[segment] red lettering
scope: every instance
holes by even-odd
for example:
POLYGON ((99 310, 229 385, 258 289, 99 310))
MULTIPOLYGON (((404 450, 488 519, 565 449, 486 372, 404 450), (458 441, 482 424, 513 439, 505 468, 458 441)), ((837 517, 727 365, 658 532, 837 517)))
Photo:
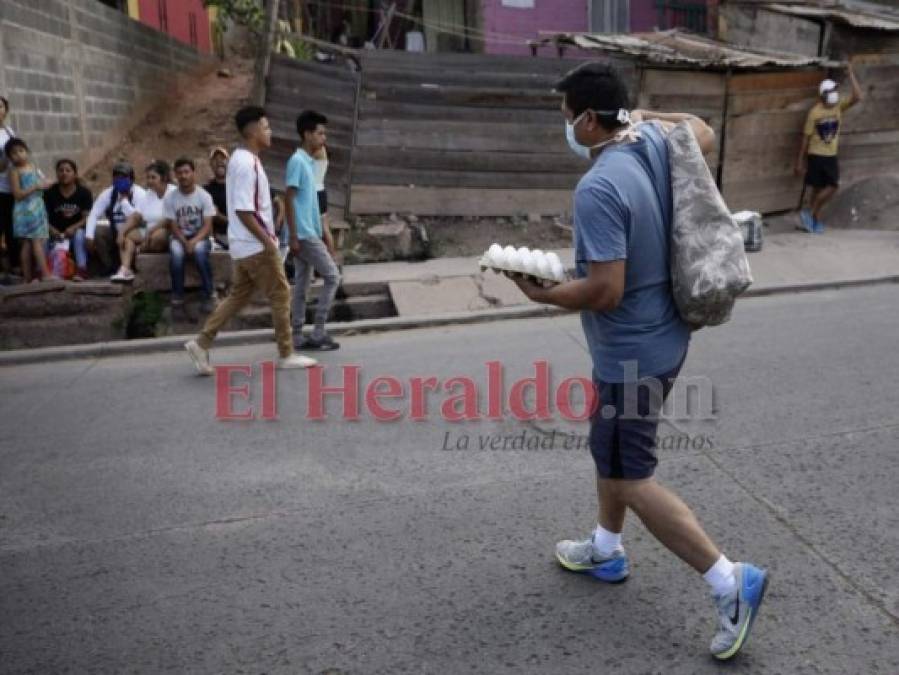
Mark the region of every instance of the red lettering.
POLYGON ((438 389, 438 379, 434 377, 425 378, 417 377, 410 378, 411 392, 411 407, 410 420, 415 421, 424 421, 427 417, 428 411, 426 390, 435 391, 438 389))
POLYGON ((600 403, 598 394, 594 384, 591 379, 580 377, 572 377, 562 381, 556 392, 556 406, 560 414, 565 420, 578 422, 589 420, 598 408, 600 403), (580 415, 574 413, 571 398, 571 392, 574 386, 580 386, 584 393, 584 409, 580 415))
POLYGON ((357 421, 359 417, 359 376, 360 366, 354 365, 342 366, 343 376, 343 387, 324 387, 324 366, 315 366, 309 369, 307 415, 307 419, 322 420, 327 418, 324 406, 324 396, 329 395, 337 395, 343 398, 343 416, 345 420, 357 421))
POLYGON ((402 417, 402 411, 387 409, 381 406, 379 399, 384 398, 400 398, 404 396, 404 389, 402 384, 398 378, 392 377, 377 377, 367 386, 365 397, 366 405, 370 413, 379 421, 394 421, 402 417), (382 385, 386 385, 386 390, 379 391, 382 387, 382 385))
POLYGON ((503 381, 503 367, 500 361, 487 362, 488 380, 488 406, 487 419, 494 420, 501 420, 503 417, 503 396, 504 392, 503 381))
POLYGON ((262 409, 260 419, 268 421, 278 420, 275 364, 272 360, 261 363, 262 369, 262 409))
POLYGON ((250 400, 250 387, 249 383, 239 386, 231 386, 231 374, 238 373, 252 378, 253 370, 251 365, 215 365, 216 381, 215 385, 216 391, 216 417, 221 420, 233 421, 238 420, 250 420, 254 418, 254 410, 252 406, 243 412, 236 412, 232 407, 232 400, 233 396, 239 396, 248 401, 250 400))
POLYGON ((535 377, 522 379, 515 382, 510 390, 509 406, 513 416, 520 421, 539 419, 544 420, 551 419, 549 395, 549 363, 545 361, 539 361, 534 363, 536 373, 535 377), (534 410, 527 410, 524 398, 527 388, 532 388, 535 393, 534 410))
POLYGON ((444 388, 448 393, 461 384, 462 392, 446 399, 442 405, 442 415, 445 420, 453 422, 479 419, 477 386, 471 378, 465 377, 455 377, 444 382, 444 388))

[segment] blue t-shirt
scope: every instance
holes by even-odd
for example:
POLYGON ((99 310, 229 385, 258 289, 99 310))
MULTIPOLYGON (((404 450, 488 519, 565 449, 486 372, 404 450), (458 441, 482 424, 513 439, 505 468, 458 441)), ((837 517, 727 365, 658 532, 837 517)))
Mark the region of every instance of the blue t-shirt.
POLYGON ((594 364, 594 377, 605 382, 618 383, 641 377, 661 375, 675 368, 684 357, 691 333, 677 311, 672 295, 669 266, 669 247, 673 207, 667 145, 661 129, 652 123, 639 126, 642 140, 606 148, 578 184, 574 199, 576 272, 581 279, 587 276, 590 262, 626 260, 626 277, 623 297, 617 308, 609 312, 582 311, 581 320, 594 364))
POLYGON ((297 235, 299 239, 322 238, 322 226, 315 179, 315 161, 304 149, 298 148, 288 161, 286 171, 285 183, 288 188, 292 187, 298 189, 293 202, 297 226, 297 235))

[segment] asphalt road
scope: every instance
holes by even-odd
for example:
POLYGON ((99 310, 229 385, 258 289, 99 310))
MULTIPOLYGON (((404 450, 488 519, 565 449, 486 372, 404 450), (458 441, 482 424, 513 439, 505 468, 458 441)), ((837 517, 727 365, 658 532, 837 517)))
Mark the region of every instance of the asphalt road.
MULTIPOLYGON (((663 439, 688 432, 692 445, 660 449, 659 478, 682 494, 729 557, 768 567, 773 580, 751 640, 736 662, 722 667, 706 653, 715 620, 703 580, 654 542, 636 519, 629 517, 624 538, 634 567, 629 583, 610 587, 558 569, 552 554, 555 540, 588 533, 595 517, 592 460, 571 438, 586 427, 566 420, 447 422, 439 414, 448 393, 433 392, 425 421, 379 422, 364 405, 356 422, 341 419, 339 400, 328 399, 328 420, 307 420, 308 372, 277 375, 278 421, 217 420, 214 381, 195 377, 184 354, 168 354, 0 368, 0 673, 719 673, 898 673, 899 669, 899 456, 899 298, 895 285, 743 300, 730 324, 696 333, 684 374, 713 384, 712 419, 681 420, 660 430, 663 439), (521 442, 555 447, 512 449, 521 442)), ((578 320, 566 317, 343 338, 343 350, 322 356, 328 384, 337 382, 339 365, 359 364, 363 387, 381 374, 400 378, 470 376, 482 385, 482 406, 486 409, 486 361, 503 361, 507 386, 541 359, 550 360, 553 380, 590 373, 578 320)), ((218 362, 258 364, 274 353, 274 345, 224 349, 214 353, 218 362)), ((263 410, 259 367, 250 387, 257 415, 263 410)), ((410 411, 409 398, 381 402, 410 411)))

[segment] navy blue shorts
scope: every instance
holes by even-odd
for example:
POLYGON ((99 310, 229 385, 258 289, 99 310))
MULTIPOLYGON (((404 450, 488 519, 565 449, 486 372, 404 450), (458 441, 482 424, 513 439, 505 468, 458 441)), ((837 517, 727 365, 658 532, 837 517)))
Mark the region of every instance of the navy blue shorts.
POLYGON ((594 382, 599 398, 599 405, 591 420, 590 435, 590 448, 600 477, 615 479, 643 479, 652 476, 658 461, 655 450, 659 414, 686 358, 687 354, 672 371, 659 376, 641 379, 635 383, 605 383, 598 380, 594 382))

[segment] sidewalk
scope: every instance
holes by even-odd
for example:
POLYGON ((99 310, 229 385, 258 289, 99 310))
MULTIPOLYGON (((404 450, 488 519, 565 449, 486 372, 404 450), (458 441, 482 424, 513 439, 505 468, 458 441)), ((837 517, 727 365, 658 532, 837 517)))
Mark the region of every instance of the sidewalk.
MULTIPOLYGON (((563 310, 529 302, 511 281, 490 271, 481 273, 475 256, 437 259, 416 263, 398 262, 348 266, 344 268, 344 284, 388 286, 399 316, 331 324, 327 327, 335 335, 429 327, 560 314, 563 310)), ((762 252, 748 254, 755 281, 744 297, 874 283, 899 281, 899 231, 832 230, 821 236, 794 232, 767 235, 762 252)), ((186 338, 182 335, 161 338, 117 341, 80 345, 4 351, 0 352, 0 366, 75 358, 94 358, 106 356, 180 350, 186 338)), ((217 346, 263 343, 272 341, 272 329, 266 328, 222 333, 216 340, 217 346)), ((568 270, 573 267, 573 248, 556 250, 568 270)))
MULTIPOLYGON (((766 237, 763 251, 748 254, 755 282, 745 295, 749 296, 817 288, 830 285, 850 285, 899 277, 899 231, 832 230, 821 236, 795 232, 773 234, 766 237)), ((512 282, 492 272, 480 273, 475 257, 437 259, 418 263, 391 263, 349 266, 344 269, 344 282, 358 284, 388 284, 400 317, 437 315, 448 312, 476 312, 497 307, 515 307, 530 303, 512 282)), ((574 267, 574 249, 557 250, 567 269, 574 267)))

